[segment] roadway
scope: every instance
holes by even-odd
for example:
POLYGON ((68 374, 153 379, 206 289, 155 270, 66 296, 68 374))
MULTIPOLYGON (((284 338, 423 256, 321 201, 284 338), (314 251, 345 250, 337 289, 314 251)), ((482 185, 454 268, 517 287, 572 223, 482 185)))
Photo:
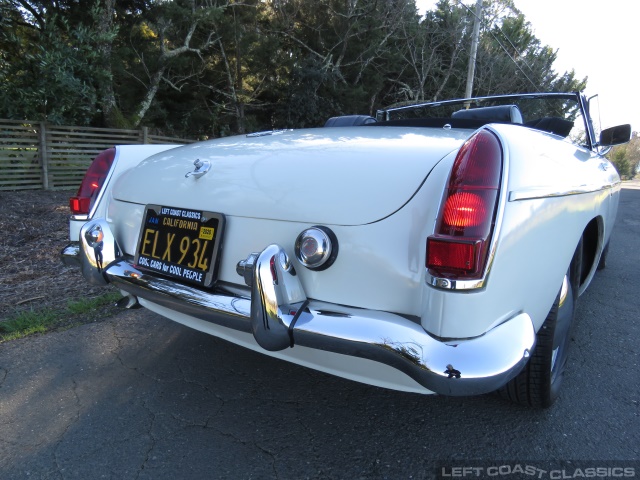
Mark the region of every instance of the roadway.
POLYGON ((394 392, 358 384, 275 360, 180 326, 144 310, 127 311, 107 320, 56 333, 0 344, 0 478, 92 479, 97 478, 131 479, 218 478, 240 479, 435 478, 470 477, 531 478, 573 478, 589 466, 615 477, 617 473, 640 475, 639 295, 640 287, 640 182, 626 182, 606 269, 598 273, 588 291, 580 298, 569 363, 561 397, 551 409, 539 412, 511 404, 493 395, 470 398, 451 398, 394 392))

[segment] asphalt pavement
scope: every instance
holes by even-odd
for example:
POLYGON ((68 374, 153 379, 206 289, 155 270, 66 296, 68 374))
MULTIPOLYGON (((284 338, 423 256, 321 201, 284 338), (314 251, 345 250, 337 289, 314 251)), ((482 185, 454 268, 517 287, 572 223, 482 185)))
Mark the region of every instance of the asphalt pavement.
POLYGON ((492 395, 458 398, 399 393, 347 381, 270 358, 189 329, 144 310, 126 311, 110 319, 61 332, 0 344, 0 478, 93 479, 232 479, 473 478, 577 478, 591 471, 598 478, 640 476, 640 390, 639 361, 640 181, 625 184, 607 268, 597 274, 588 292, 580 298, 568 372, 560 400, 549 410, 537 411, 514 405, 492 395))

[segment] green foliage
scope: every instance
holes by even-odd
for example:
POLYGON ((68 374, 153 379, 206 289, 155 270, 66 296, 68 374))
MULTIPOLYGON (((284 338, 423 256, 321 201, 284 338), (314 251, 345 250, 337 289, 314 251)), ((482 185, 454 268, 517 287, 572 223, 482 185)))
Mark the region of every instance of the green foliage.
POLYGON ((0 39, 7 61, 0 62, 0 111, 4 117, 43 120, 56 124, 63 124, 85 125, 90 124, 96 113, 96 91, 93 83, 91 63, 97 57, 93 45, 93 31, 82 24, 72 26, 66 19, 52 15, 45 29, 40 31, 31 30, 26 27, 2 31, 0 39))
POLYGON ((59 314, 52 310, 46 310, 28 311, 22 312, 5 321, 0 322, 0 340, 4 341, 11 340, 38 333, 46 332, 47 328, 59 319, 59 314))
POLYGON ((113 291, 97 297, 89 298, 84 298, 74 301, 68 303, 67 310, 73 314, 84 314, 95 310, 106 305, 113 304, 123 296, 119 292, 113 291))
MULTIPOLYGON (((376 109, 393 103, 460 97, 464 92, 474 13, 459 2, 442 0, 422 19, 416 12, 415 0, 360 0, 356 2, 337 0, 246 0, 240 3, 223 0, 98 0, 78 1, 19 0, 0 4, 0 117, 46 119, 50 122, 131 128, 140 124, 155 128, 166 134, 204 138, 272 128, 318 126, 331 116, 350 113, 373 114, 376 109)), ((585 88, 586 79, 576 79, 574 72, 554 72, 555 49, 542 44, 511 0, 485 0, 473 95, 530 91, 571 91, 585 88)))
POLYGON ((638 132, 634 132, 631 140, 629 143, 617 146, 612 149, 608 156, 610 160, 615 166, 621 178, 630 179, 636 175, 640 166, 640 139, 638 136, 638 132))
POLYGON ((38 333, 43 333, 57 327, 62 323, 68 321, 69 315, 85 315, 100 308, 110 304, 114 304, 121 296, 119 292, 111 291, 98 297, 78 300, 69 302, 66 309, 59 311, 48 308, 35 310, 31 310, 19 312, 0 322, 0 342, 12 340, 38 333))

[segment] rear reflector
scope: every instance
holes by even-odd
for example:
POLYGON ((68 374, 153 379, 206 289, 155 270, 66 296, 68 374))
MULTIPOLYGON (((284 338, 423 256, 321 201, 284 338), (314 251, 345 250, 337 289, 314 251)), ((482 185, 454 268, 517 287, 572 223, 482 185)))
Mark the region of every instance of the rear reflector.
POLYGON ((113 163, 115 156, 115 148, 110 148, 100 153, 93 161, 86 173, 76 195, 70 199, 70 209, 73 215, 89 214, 89 213, 98 194, 103 185, 113 163))
POLYGON ((445 268, 451 271, 456 271, 462 274, 471 274, 477 272, 478 264, 478 254, 482 243, 481 241, 473 242, 457 242, 448 238, 440 239, 435 236, 430 236, 427 241, 427 246, 429 253, 428 268, 438 270, 445 268))

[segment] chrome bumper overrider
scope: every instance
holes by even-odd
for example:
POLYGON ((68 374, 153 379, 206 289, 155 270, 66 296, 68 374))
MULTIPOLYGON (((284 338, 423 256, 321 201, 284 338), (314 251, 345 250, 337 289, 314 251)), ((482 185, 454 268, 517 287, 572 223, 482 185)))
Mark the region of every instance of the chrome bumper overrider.
POLYGON ((530 317, 522 312, 479 337, 457 340, 443 340, 432 337, 419 325, 399 315, 390 313, 329 304, 308 299, 286 254, 280 246, 274 244, 240 262, 237 269, 251 289, 219 287, 212 291, 180 284, 142 271, 124 259, 106 220, 94 220, 82 227, 80 245, 72 244, 63 250, 62 257, 66 265, 80 264, 84 275, 93 284, 111 284, 130 294, 194 317, 233 329, 252 333, 257 343, 266 350, 274 351, 301 346, 367 359, 385 364, 403 372, 428 390, 445 395, 472 395, 490 392, 502 386, 523 368, 535 343, 535 332, 530 317))

